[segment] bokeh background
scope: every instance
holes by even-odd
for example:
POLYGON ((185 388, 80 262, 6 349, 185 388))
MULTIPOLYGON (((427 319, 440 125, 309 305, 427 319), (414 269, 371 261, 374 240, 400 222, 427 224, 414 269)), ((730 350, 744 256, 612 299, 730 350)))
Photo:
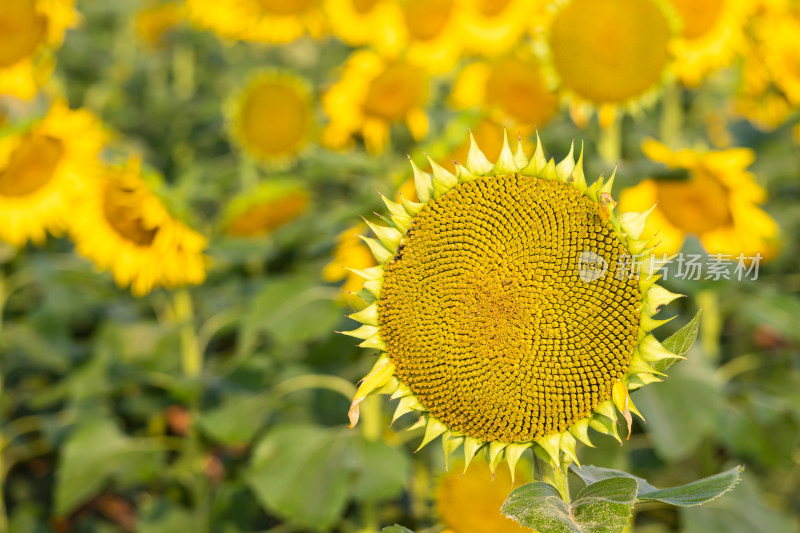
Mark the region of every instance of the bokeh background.
MULTIPOLYGON (((364 401, 360 426, 346 429, 349 401, 374 359, 350 338, 333 332, 355 327, 345 316, 359 307, 360 280, 346 270, 375 264, 358 236, 383 208, 379 195, 413 197, 407 154, 422 168, 430 168, 424 154, 452 169, 452 160, 465 162, 469 129, 491 160, 498 156, 506 127, 512 142, 533 149, 537 129, 548 155, 559 158, 583 146, 587 178, 614 173, 617 210, 645 210, 658 201, 648 232, 659 230, 659 254, 682 252, 734 263, 737 255, 760 256, 758 279, 667 279, 665 286, 686 296, 661 313, 680 316, 659 330, 662 338, 704 309, 699 341, 669 379, 632 395, 645 417, 625 444, 597 435, 597 448, 579 450, 583 463, 630 470, 659 486, 672 486, 744 463, 744 480, 733 492, 704 507, 679 510, 651 503, 637 508, 634 532, 796 532, 800 515, 800 268, 800 127, 800 6, 789 0, 208 0, 163 3, 131 0, 0 0, 0 367, 3 379, 0 400, 0 532, 293 532, 310 531, 373 532, 396 522, 419 532, 481 533, 523 530, 498 513, 512 485, 505 465, 493 479, 479 460, 462 476, 458 463, 446 470, 439 445, 415 452, 422 430, 403 431, 413 419, 390 424, 392 405, 384 398, 364 401)), ((530 479, 530 466, 523 463, 516 484, 530 479)))

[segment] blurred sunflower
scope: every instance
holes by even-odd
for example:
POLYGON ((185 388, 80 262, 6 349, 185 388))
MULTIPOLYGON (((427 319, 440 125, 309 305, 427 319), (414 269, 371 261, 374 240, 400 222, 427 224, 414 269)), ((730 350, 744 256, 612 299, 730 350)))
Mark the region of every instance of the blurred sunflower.
POLYGON ((600 109, 603 123, 609 124, 620 107, 633 110, 650 102, 669 74, 669 44, 677 29, 677 23, 661 0, 570 0, 560 3, 545 26, 546 43, 542 48, 546 58, 545 65, 574 108, 573 117, 586 116, 593 109, 600 109))
POLYGON ((189 19, 196 25, 204 29, 208 29, 227 39, 272 43, 285 43, 290 42, 306 34, 316 38, 325 33, 325 17, 321 9, 322 0, 186 0, 189 19))
POLYGON ((185 4, 174 2, 167 2, 165 3, 151 4, 139 10, 135 14, 133 23, 135 32, 139 38, 151 48, 160 48, 166 45, 165 37, 167 33, 174 29, 185 17, 185 4))
POLYGON ((309 143, 315 128, 311 90, 305 81, 291 73, 282 71, 265 71, 254 76, 246 86, 229 104, 229 119, 231 135, 241 149, 256 160, 276 166, 282 166, 292 161, 309 143))
MULTIPOLYGON (((538 60, 531 54, 521 53, 517 55, 504 57, 493 61, 480 61, 472 63, 461 70, 454 84, 451 99, 453 106, 458 109, 480 108, 493 122, 513 128, 517 127, 527 133, 538 127, 544 126, 559 109, 558 95, 549 89, 545 80, 538 60)), ((501 134, 493 139, 503 139, 501 134)))
POLYGON ((332 33, 348 44, 353 46, 370 45, 378 49, 396 49, 401 38, 403 21, 401 8, 395 0, 325 0, 326 13, 331 27, 332 33))
POLYGON ((522 468, 518 468, 513 482, 509 470, 501 467, 493 474, 484 460, 476 460, 462 473, 461 469, 456 468, 442 476, 437 486, 435 498, 437 512, 448 528, 444 533, 519 533, 533 531, 504 516, 500 510, 505 500, 513 489, 531 481, 530 475, 522 468))
POLYGON ((687 235, 696 235, 709 253, 761 255, 766 258, 772 257, 777 250, 778 227, 773 219, 757 206, 766 200, 766 191, 755 183, 754 176, 745 169, 754 161, 754 151, 743 148, 703 152, 692 150, 674 151, 653 140, 643 142, 643 151, 647 157, 672 169, 684 169, 690 174, 687 180, 646 179, 636 186, 622 191, 620 209, 635 209, 656 204, 645 230, 645 235, 654 235, 654 240, 660 241, 654 252, 671 254, 679 251, 687 235))
POLYGON ((366 281, 360 295, 367 307, 349 316, 364 325, 345 334, 364 340, 359 346, 382 352, 359 386, 348 413, 352 428, 359 420, 359 403, 371 393, 386 393, 399 400, 393 419, 415 411, 425 432, 420 448, 441 435, 446 457, 462 445, 466 464, 480 451, 486 451, 492 473, 505 460, 512 472, 524 452, 530 448, 561 471, 576 458, 577 439, 589 445, 588 427, 620 439, 617 430, 618 411, 625 420, 630 435, 634 408, 629 391, 658 380, 650 363, 677 356, 667 350, 649 333, 663 322, 651 316, 677 296, 654 284, 657 280, 634 254, 650 248, 651 242, 641 236, 648 213, 615 214, 610 180, 586 185, 581 155, 576 163, 572 152, 559 163, 546 159, 540 143, 530 160, 521 147, 512 152, 505 137, 499 159, 492 164, 474 143, 455 175, 431 161, 432 177, 413 165, 418 202, 384 200, 392 219, 389 227, 367 223, 377 238, 364 238, 379 265, 358 272, 366 281), (633 260, 641 267, 641 276, 629 275, 633 260), (591 268, 602 261, 606 269, 591 268))
POLYGON ((283 182, 271 181, 260 184, 252 190, 245 191, 233 199, 226 210, 224 225, 226 233, 233 236, 242 237, 255 237, 267 235, 301 215, 307 210, 309 203, 309 194, 307 188, 294 182, 283 182))
POLYGON ((461 14, 461 19, 460 23, 464 48, 471 53, 488 56, 502 55, 508 52, 517 44, 528 27, 532 24, 541 23, 542 9, 546 2, 539 0, 466 0, 460 8, 461 14))
POLYGON ((35 95, 39 87, 49 76, 54 66, 54 58, 45 52, 61 45, 66 29, 74 24, 77 18, 77 14, 74 9, 74 0, 4 0, 0 5, 0 82, 0 93, 28 99, 35 95))
POLYGON ((29 240, 36 244, 44 244, 47 231, 58 236, 66 228, 68 220, 74 212, 70 200, 72 195, 81 190, 97 170, 99 154, 107 138, 98 119, 86 110, 71 111, 64 101, 54 103, 45 117, 26 131, 13 132, 0 136, 0 239, 20 247, 29 240))
POLYGON ((356 294, 362 287, 362 278, 350 269, 358 271, 375 267, 376 263, 369 249, 358 235, 368 229, 363 225, 357 225, 342 232, 339 236, 332 261, 323 269, 322 276, 325 281, 334 283, 345 279, 342 289, 342 300, 353 308, 360 309, 364 307, 364 303, 356 294))
POLYGON ((754 30, 760 46, 760 55, 764 61, 771 81, 793 107, 800 106, 800 48, 797 42, 800 31, 800 9, 772 12, 768 15, 757 19, 754 30))
POLYGON ((134 161, 123 168, 108 168, 93 187, 77 198, 72 212, 77 214, 70 222, 70 232, 79 253, 94 262, 100 270, 110 270, 120 288, 130 286, 132 293, 139 298, 159 286, 172 288, 189 284, 199 284, 205 280, 206 258, 203 253, 207 243, 204 237, 170 215, 160 198, 154 194, 141 175, 139 163, 134 161))
POLYGON ((323 132, 323 142, 331 148, 342 148, 350 144, 354 135, 360 133, 369 152, 374 153, 382 152, 389 141, 391 124, 403 122, 407 125, 413 137, 418 140, 424 138, 428 131, 428 119, 423 107, 427 104, 429 79, 422 69, 401 60, 386 59, 372 51, 362 50, 354 53, 346 63, 341 79, 331 87, 322 99, 323 107, 331 120, 323 132))
POLYGON ((676 11, 681 22, 682 34, 671 44, 672 54, 675 59, 674 70, 683 83, 693 87, 698 85, 708 73, 730 65, 742 50, 744 43, 743 27, 745 26, 751 3, 749 0, 669 0, 676 11))
POLYGON ((454 68, 460 57, 464 41, 459 16, 461 7, 458 0, 399 0, 402 12, 401 38, 398 44, 402 46, 405 60, 434 73, 442 73, 454 68))

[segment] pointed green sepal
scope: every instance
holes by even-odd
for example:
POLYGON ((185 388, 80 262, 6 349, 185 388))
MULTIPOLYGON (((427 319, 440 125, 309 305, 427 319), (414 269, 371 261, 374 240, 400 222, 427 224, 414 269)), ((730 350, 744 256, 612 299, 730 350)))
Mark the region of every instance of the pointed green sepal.
POLYGON ((403 206, 407 213, 411 216, 416 215, 425 205, 425 203, 414 202, 408 199, 403 196, 400 197, 403 206))
POLYGON ((483 442, 479 441, 479 440, 469 436, 466 436, 463 444, 464 452, 465 465, 464 466, 464 471, 465 473, 471 461, 474 457, 478 451, 483 445, 483 442))
POLYGON ((347 315, 352 319, 362 323, 363 324, 373 326, 378 326, 378 310, 377 303, 373 303, 373 304, 355 313, 347 315))
POLYGON ((368 246, 373 255, 378 263, 383 264, 394 256, 393 252, 385 248, 380 242, 375 239, 363 236, 359 236, 368 246))
POLYGON ((642 213, 635 212, 623 213, 618 218, 622 228, 629 238, 635 240, 640 239, 645 227, 648 218, 655 206, 642 213))
POLYGON ((590 427, 598 432, 612 437, 622 445, 622 440, 619 435, 616 422, 616 418, 610 419, 604 416, 595 416, 590 422, 590 427))
POLYGON ((497 161, 492 169, 491 173, 495 175, 504 174, 515 173, 519 171, 509 145, 507 131, 504 130, 504 137, 502 149, 497 161))
POLYGON ((635 374, 644 373, 663 376, 667 375, 657 371, 645 361, 640 352, 641 347, 637 347, 634 351, 629 363, 628 374, 635 374))
POLYGON ((422 409, 422 406, 414 394, 409 396, 405 396, 400 399, 393 415, 390 425, 395 423, 394 422, 399 418, 404 415, 413 411, 418 411, 422 409))
POLYGON ((362 339, 367 339, 377 334, 379 330, 376 326, 368 325, 363 325, 355 330, 349 331, 344 331, 340 333, 354 337, 362 339))
POLYGON ((376 297, 379 297, 382 288, 383 278, 378 279, 370 280, 364 282, 364 288, 376 297))
POLYGON ((561 440, 560 433, 556 433, 542 438, 534 442, 547 452, 553 465, 560 465, 560 444, 561 440))
POLYGON ((419 169, 411 158, 409 156, 409 160, 413 170, 415 187, 418 199, 424 204, 428 202, 433 197, 433 184, 431 175, 419 169))
POLYGON ((441 435, 448 430, 447 426, 435 418, 431 416, 428 420, 422 442, 416 451, 421 449, 433 440, 441 435))
POLYGON ((429 161, 433 171, 433 188, 434 198, 439 198, 455 187, 458 183, 458 178, 428 156, 429 161))
POLYGON ((478 176, 472 174, 469 170, 459 163, 456 162, 455 165, 456 171, 456 175, 460 183, 467 183, 475 180, 478 176))
POLYGON ((646 312, 641 315, 640 321, 640 328, 646 332, 649 332, 669 322, 674 319, 678 315, 665 319, 655 319, 651 316, 652 312, 646 312))
POLYGON ((651 374, 637 374, 630 376, 627 387, 631 390, 635 390, 649 384, 662 382, 663 380, 651 374))
POLYGON ((512 443, 505 446, 504 454, 510 470, 512 482, 513 483, 515 476, 517 464, 523 453, 531 447, 533 443, 512 443))
POLYGON ((580 441, 586 445, 593 448, 595 447, 591 441, 588 435, 588 431, 590 419, 587 417, 580 420, 574 424, 569 428, 569 432, 580 441))
POLYGON ((616 165, 611 176, 603 183, 600 189, 600 193, 606 193, 610 195, 611 193, 617 169, 616 165))
POLYGON ((638 344, 637 349, 639 354, 644 361, 653 363, 665 359, 685 359, 685 356, 675 354, 669 351, 652 335, 648 335, 638 344))
POLYGON ((380 226, 370 222, 365 219, 366 223, 384 246, 388 250, 393 253, 395 253, 401 241, 403 236, 401 232, 394 228, 386 226, 380 226))
POLYGON ((566 431, 561 433, 561 437, 560 448, 564 452, 565 456, 580 467, 580 463, 577 457, 575 448, 577 442, 574 436, 566 431))
POLYGON ((471 132, 470 133, 470 145, 465 167, 473 174, 479 176, 489 174, 493 167, 492 163, 490 162, 479 148, 471 132))
POLYGON ((385 352, 386 347, 382 340, 381 341, 380 335, 376 333, 376 334, 368 338, 358 345, 360 347, 380 350, 385 352))
POLYGON ((516 165, 518 169, 523 169, 528 165, 529 161, 526 153, 525 153, 521 137, 521 134, 518 139, 518 145, 516 150, 514 154, 514 160, 516 165))
POLYGON ((355 269, 344 267, 349 271, 353 273, 366 280, 374 280, 383 278, 384 271, 382 266, 378 265, 378 266, 371 267, 366 269, 355 269))
POLYGON ((497 441, 492 441, 489 443, 488 458, 488 464, 493 477, 497 467, 501 462, 503 457, 502 453, 508 443, 504 443, 497 441))
POLYGON ((449 471, 449 458, 458 448, 464 441, 464 435, 454 435, 449 430, 442 435, 442 443, 445 461, 445 469, 449 471))
POLYGON ((684 295, 673 293, 658 285, 653 285, 647 292, 645 296, 645 304, 654 312, 658 312, 662 306, 666 305, 678 298, 683 297, 684 295))
POLYGON ((569 178, 570 178, 575 167, 574 152, 574 141, 573 141, 568 154, 556 167, 556 173, 560 181, 567 182, 569 178))
POLYGON ((427 414, 423 413, 417 420, 416 422, 406 429, 406 431, 412 431, 421 428, 426 427, 427 421, 428 423, 428 418, 427 414))
POLYGON ((568 181, 571 181, 575 188, 585 194, 587 187, 583 166, 583 154, 584 150, 583 141, 581 143, 581 148, 578 160, 573 171, 568 181))
POLYGON ((400 382, 395 392, 391 395, 390 399, 392 400, 408 396, 413 395, 413 393, 409 387, 404 383, 400 382))

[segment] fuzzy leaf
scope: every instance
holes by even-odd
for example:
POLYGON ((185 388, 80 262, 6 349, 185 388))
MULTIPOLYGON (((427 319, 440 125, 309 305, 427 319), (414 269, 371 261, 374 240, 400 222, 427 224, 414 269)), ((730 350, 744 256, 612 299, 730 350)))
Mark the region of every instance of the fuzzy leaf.
POLYGON ((526 527, 549 533, 617 533, 627 526, 636 498, 638 487, 636 480, 625 477, 616 477, 609 479, 605 479, 584 488, 570 505, 562 500, 556 489, 547 483, 537 482, 525 485, 514 490, 503 505, 501 509, 504 514, 526 527))
POLYGON ((743 467, 737 466, 727 471, 698 480, 681 486, 647 492, 643 491, 639 496, 639 501, 658 501, 677 506, 686 507, 700 505, 715 499, 732 489, 740 480, 743 467))
MULTIPOLYGON (((666 350, 679 356, 685 356, 693 344, 697 336, 699 329, 701 311, 698 311, 691 321, 668 338, 662 344, 666 350)), ((680 360, 676 358, 667 358, 654 362, 652 366, 659 372, 665 372, 667 369, 680 360)))

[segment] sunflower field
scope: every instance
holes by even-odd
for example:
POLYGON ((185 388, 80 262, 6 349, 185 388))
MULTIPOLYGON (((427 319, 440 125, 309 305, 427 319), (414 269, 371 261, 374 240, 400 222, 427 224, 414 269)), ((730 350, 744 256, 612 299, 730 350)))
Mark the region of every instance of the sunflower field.
POLYGON ((497 533, 535 531, 542 533, 800 533, 800 90, 800 1, 775 0, 0 0, 0 533, 173 532, 497 533))

